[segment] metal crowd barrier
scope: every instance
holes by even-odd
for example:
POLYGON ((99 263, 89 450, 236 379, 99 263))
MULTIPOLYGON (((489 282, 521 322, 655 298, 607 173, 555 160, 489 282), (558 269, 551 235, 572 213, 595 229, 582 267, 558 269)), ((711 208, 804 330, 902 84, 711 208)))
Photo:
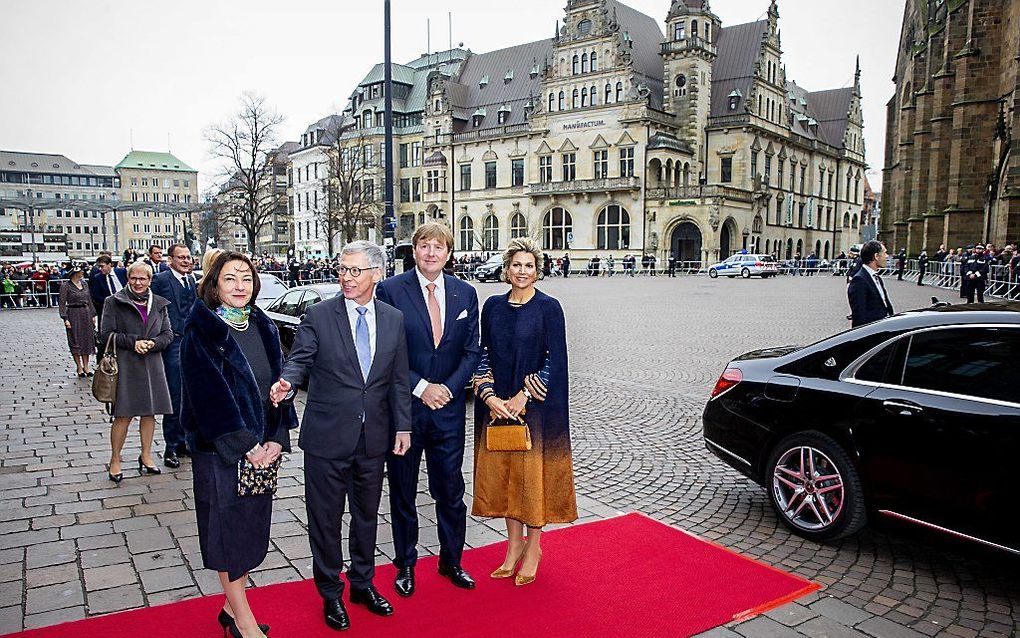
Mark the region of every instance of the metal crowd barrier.
POLYGON ((51 279, 43 282, 21 279, 13 279, 15 286, 15 292, 6 294, 0 286, 0 311, 30 308, 56 308, 59 304, 59 289, 65 279, 51 279))
MULTIPOLYGON (((1020 300, 1020 272, 1012 273, 1007 265, 990 265, 988 278, 984 295, 1011 300, 1020 300)), ((953 290, 959 290, 961 286, 961 262, 944 262, 928 261, 923 281, 924 285, 953 290)), ((902 280, 916 283, 920 274, 919 262, 915 258, 906 261, 902 280)), ((891 277, 898 276, 898 270, 891 262, 884 271, 885 275, 891 277)))

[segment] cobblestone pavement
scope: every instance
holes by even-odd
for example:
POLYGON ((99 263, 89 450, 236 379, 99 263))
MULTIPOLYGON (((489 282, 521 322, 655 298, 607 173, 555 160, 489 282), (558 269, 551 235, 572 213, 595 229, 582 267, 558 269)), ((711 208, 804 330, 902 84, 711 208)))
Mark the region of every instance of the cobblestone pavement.
MULTIPOLYGON (((707 632, 712 638, 808 636, 889 638, 1015 636, 1020 619, 1019 561, 905 527, 879 523, 851 539, 823 546, 789 534, 778 522, 762 490, 722 464, 704 449, 699 416, 713 383, 727 361, 743 351, 771 345, 811 342, 847 327, 843 280, 825 276, 763 280, 617 278, 550 280, 541 287, 563 302, 568 322, 575 458, 581 522, 637 510, 824 585, 820 592, 749 621, 707 632)), ((157 477, 140 477, 129 471, 119 487, 105 480, 108 426, 84 381, 75 376, 54 311, 0 312, 0 568, 0 633, 218 592, 216 575, 201 568, 188 464, 157 477)), ((310 552, 306 536, 300 450, 286 462, 275 507, 272 543, 266 562, 251 576, 254 586, 310 577, 310 552)), ((898 309, 924 306, 931 294, 956 301, 950 292, 889 281, 888 288, 898 309)), ((421 482, 422 552, 439 551, 434 513, 421 482)), ((471 519, 468 545, 478 546, 501 540, 501 522, 471 519)), ((385 510, 381 513, 379 560, 385 562, 393 549, 385 510)), ((137 455, 137 437, 132 432, 124 456, 126 470, 137 455)), ((504 291, 503 285, 480 285, 482 296, 504 291)))

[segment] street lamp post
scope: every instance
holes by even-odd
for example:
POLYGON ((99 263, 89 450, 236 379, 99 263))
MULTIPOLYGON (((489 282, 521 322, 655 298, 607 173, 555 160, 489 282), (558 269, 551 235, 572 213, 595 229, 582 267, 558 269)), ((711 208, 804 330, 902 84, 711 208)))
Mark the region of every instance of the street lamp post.
POLYGON ((25 210, 26 222, 26 227, 28 227, 30 234, 30 242, 32 253, 33 264, 37 263, 37 258, 35 241, 34 222, 34 207, 31 202, 32 200, 32 190, 30 187, 26 189, 29 203, 25 210))

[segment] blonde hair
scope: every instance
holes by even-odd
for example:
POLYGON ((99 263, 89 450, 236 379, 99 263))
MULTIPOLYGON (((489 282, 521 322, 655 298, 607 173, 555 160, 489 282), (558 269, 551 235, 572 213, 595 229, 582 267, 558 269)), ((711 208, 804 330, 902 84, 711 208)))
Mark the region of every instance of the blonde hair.
POLYGON ((423 224, 417 228, 412 238, 412 246, 416 248, 420 241, 438 240, 444 242, 452 253, 454 249, 454 237, 452 231, 445 225, 434 221, 423 224))
POLYGON ((535 258, 536 275, 543 266, 543 252, 539 247, 537 242, 529 237, 520 237, 510 241, 508 247, 503 253, 502 276, 504 282, 509 283, 509 269, 514 257, 517 253, 524 252, 530 253, 535 258))
POLYGON ((207 250, 203 255, 202 260, 202 267, 203 277, 211 268, 217 257, 224 252, 222 249, 216 248, 207 250))

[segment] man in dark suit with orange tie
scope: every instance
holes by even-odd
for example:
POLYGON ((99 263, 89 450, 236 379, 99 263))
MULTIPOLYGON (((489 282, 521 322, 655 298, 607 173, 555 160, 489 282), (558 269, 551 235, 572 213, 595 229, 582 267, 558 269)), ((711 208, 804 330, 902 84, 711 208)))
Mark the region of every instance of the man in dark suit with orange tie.
POLYGON ((405 456, 388 455, 388 469, 395 566, 399 569, 394 584, 398 595, 410 597, 416 588, 414 570, 417 558, 418 522, 415 500, 421 459, 425 454, 430 496, 435 500, 440 543, 439 572, 459 588, 473 589, 476 583, 460 564, 465 540, 467 510, 464 500, 463 464, 465 441, 465 387, 476 370, 480 357, 477 292, 471 286, 457 278, 443 273, 443 267, 453 249, 453 235, 446 226, 432 222, 419 226, 412 239, 416 267, 379 284, 377 298, 403 311, 407 339, 413 411, 411 447, 405 456))
POLYGON ((893 307, 879 273, 885 267, 888 255, 885 246, 876 239, 863 244, 860 255, 861 266, 848 285, 848 298, 851 311, 852 327, 857 327, 894 315, 893 307))

